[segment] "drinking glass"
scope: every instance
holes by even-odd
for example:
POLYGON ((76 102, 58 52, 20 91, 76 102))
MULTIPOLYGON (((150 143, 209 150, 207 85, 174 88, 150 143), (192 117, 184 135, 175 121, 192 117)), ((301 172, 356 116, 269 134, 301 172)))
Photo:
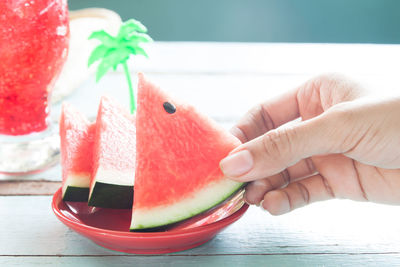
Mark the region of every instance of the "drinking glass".
POLYGON ((49 118, 51 92, 55 81, 66 59, 68 50, 69 32, 67 0, 0 0, 0 173, 11 174, 35 172, 40 171, 59 160, 59 139, 56 126, 52 125, 49 118))

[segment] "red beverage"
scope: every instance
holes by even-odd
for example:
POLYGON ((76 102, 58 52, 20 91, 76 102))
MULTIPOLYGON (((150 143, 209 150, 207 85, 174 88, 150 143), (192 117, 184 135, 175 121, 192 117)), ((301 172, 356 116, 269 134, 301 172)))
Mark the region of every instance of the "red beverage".
POLYGON ((69 36, 67 0, 0 0, 0 134, 11 135, 22 135, 45 130, 48 124, 47 119, 49 112, 49 103, 51 90, 57 77, 61 70, 67 56, 69 36))

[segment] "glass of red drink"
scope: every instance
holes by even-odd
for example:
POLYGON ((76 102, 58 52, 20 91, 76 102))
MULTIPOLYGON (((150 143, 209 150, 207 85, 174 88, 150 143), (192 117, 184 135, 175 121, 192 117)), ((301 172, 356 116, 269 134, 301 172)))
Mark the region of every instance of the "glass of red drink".
POLYGON ((56 162, 59 154, 58 137, 50 123, 49 114, 51 90, 56 79, 62 68, 67 56, 69 36, 69 28, 67 0, 0 0, 0 173, 22 173, 36 171, 43 169, 49 164, 56 162))

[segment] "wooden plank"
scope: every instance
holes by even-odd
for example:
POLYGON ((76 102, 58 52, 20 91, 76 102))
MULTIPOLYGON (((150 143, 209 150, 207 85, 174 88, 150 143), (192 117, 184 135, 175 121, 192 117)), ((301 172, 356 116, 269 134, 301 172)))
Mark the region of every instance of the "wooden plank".
POLYGON ((61 182, 53 181, 31 181, 0 181, 0 196, 22 196, 45 195, 53 195, 60 186, 61 188, 61 182))
POLYGON ((137 266, 169 266, 173 267, 178 266, 255 266, 332 266, 397 266, 400 264, 400 254, 363 254, 359 255, 339 254, 302 254, 300 255, 225 255, 221 256, 217 255, 210 256, 206 255, 194 256, 115 256, 77 257, 50 256, 28 257, 24 256, 20 257, 0 256, 0 266, 41 266, 45 265, 58 266, 137 266))
MULTIPOLYGON (((277 254, 400 254, 400 244, 398 240, 400 212, 400 206, 390 206, 367 203, 361 203, 342 200, 336 200, 327 202, 317 203, 295 211, 286 215, 274 217, 259 208, 251 207, 241 220, 232 225, 209 242, 197 248, 170 255, 216 255, 249 254, 254 255, 277 254)), ((0 202, 0 256, 43 256, 47 255, 64 256, 128 255, 103 248, 72 231, 57 220, 50 207, 51 197, 47 196, 2 196, 0 202)))

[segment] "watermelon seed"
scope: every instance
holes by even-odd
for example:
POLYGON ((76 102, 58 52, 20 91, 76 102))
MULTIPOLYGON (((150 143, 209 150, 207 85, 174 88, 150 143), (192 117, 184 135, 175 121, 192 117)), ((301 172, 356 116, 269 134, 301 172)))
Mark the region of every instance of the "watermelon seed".
POLYGON ((167 113, 172 114, 176 112, 176 107, 172 104, 169 102, 164 102, 163 105, 164 108, 167 113))

